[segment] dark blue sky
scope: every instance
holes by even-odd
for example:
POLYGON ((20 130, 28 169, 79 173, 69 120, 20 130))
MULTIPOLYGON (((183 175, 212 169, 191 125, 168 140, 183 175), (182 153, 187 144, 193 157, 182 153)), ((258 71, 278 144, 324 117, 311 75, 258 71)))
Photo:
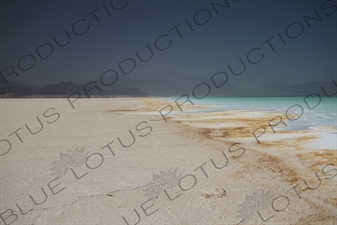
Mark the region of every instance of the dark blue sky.
MULTIPOLYGON (((337 1, 306 1, 258 1, 252 0, 235 2, 228 0, 229 9, 212 3, 226 5, 226 1, 221 0, 205 1, 180 1, 168 0, 146 1, 141 0, 99 1, 10 1, 1 1, 1 47, 0 70, 4 76, 9 75, 6 79, 35 84, 55 83, 62 81, 84 82, 97 79, 107 70, 115 70, 120 76, 124 76, 118 64, 128 58, 134 59, 136 64, 135 69, 126 76, 135 79, 142 79, 152 71, 157 71, 160 79, 160 71, 170 69, 189 76, 202 76, 209 77, 219 71, 224 71, 230 75, 229 82, 242 87, 255 87, 270 83, 296 84, 311 81, 330 81, 337 78, 337 43, 337 1), (240 56, 246 65, 246 71, 238 76, 232 76, 228 66, 237 71, 242 70, 240 56), (152 48, 154 56, 148 61, 141 63, 134 52, 138 52, 144 59, 150 55, 147 44, 152 48), (60 48, 53 39, 54 36, 62 45, 69 41, 63 29, 68 31, 71 38, 70 44, 60 48), (256 61, 264 54, 263 60, 253 65, 247 61, 247 55, 254 47, 250 57, 251 61, 256 61), (322 21, 309 19, 307 24, 303 16, 320 17, 322 21), (172 41, 170 47, 161 51, 155 47, 155 41, 159 36, 157 48, 164 48, 172 41), (35 50, 42 45, 38 50, 43 57, 49 56, 42 61, 35 50), (274 49, 275 53, 267 42, 262 44, 269 39, 274 49), (21 76, 17 77, 12 72, 13 68, 21 76), (279 33, 287 45, 280 40, 279 33), (79 35, 73 34, 85 32, 88 28, 86 33, 79 35), (189 22, 193 30, 189 26, 185 20, 189 22), (183 38, 177 33, 178 29, 183 38)), ((122 66, 127 71, 131 65, 128 59, 122 66)), ((4 79, 0 77, 2 84, 4 79)))

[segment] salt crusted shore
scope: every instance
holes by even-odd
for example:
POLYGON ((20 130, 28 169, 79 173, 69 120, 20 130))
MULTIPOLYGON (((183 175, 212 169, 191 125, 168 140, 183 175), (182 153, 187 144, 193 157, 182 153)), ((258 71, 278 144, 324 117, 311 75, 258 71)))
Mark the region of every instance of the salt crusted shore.
POLYGON ((268 121, 277 116, 282 116, 282 112, 278 113, 234 111, 201 113, 190 113, 191 110, 202 109, 203 106, 182 106, 184 112, 180 111, 174 103, 152 98, 106 98, 102 99, 80 99, 73 103, 74 109, 66 99, 1 99, 0 205, 1 224, 189 224, 337 224, 337 166, 336 131, 329 127, 324 127, 314 130, 282 130, 275 126, 275 133, 268 126, 268 121), (260 127, 266 127, 266 132, 258 142, 251 133, 260 127), (169 104, 174 111, 166 115, 166 122, 158 112, 169 104))

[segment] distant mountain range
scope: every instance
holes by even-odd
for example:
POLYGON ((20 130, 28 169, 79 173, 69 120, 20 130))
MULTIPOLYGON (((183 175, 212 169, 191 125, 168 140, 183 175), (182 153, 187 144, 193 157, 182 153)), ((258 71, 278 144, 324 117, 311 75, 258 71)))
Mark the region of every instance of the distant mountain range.
MULTIPOLYGON (((142 75, 132 79, 126 76, 120 76, 116 82, 110 86, 105 86, 101 84, 99 79, 94 81, 101 90, 95 89, 89 92, 90 97, 103 97, 126 96, 179 96, 185 94, 192 95, 195 87, 200 84, 205 83, 194 90, 197 96, 202 96, 208 92, 206 84, 208 84, 211 90, 210 95, 225 96, 304 96, 315 92, 322 93, 321 86, 329 93, 335 93, 337 89, 337 85, 332 82, 320 81, 313 81, 302 84, 291 85, 279 84, 271 84, 262 86, 258 88, 240 88, 227 82, 226 84, 219 88, 215 87, 209 78, 196 76, 192 77, 177 73, 170 70, 163 71, 155 71, 151 74, 147 74, 145 79, 142 75)), ((34 97, 38 98, 45 97, 67 97, 75 92, 80 92, 82 97, 86 97, 83 87, 91 81, 78 84, 69 81, 56 84, 49 84, 44 86, 32 85, 28 85, 10 80, 9 84, 2 84, 0 88, 0 97, 14 98, 29 97, 34 97)), ((92 83, 86 87, 88 91, 93 88, 94 84, 92 83)), ((218 79, 216 82, 221 85, 225 80, 218 79)))
MULTIPOLYGON (((82 96, 86 96, 83 90, 83 85, 77 85, 72 82, 63 82, 56 84, 51 84, 44 86, 40 88, 34 87, 30 85, 26 85, 11 83, 10 85, 0 88, 0 97, 5 98, 14 98, 29 97, 33 98, 52 97, 67 97, 75 92, 79 92, 82 96)), ((104 88, 100 86, 102 91, 95 89, 89 92, 90 97, 94 97, 133 96, 147 96, 148 94, 139 90, 139 89, 131 87, 122 87, 114 84, 114 87, 109 89, 104 88)), ((87 88, 90 90, 90 87, 87 88)))

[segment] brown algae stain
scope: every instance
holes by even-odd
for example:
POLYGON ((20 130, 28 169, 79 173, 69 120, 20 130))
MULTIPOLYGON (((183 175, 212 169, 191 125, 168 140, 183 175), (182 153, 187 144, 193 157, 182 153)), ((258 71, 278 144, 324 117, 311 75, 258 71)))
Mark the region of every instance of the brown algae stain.
POLYGON ((309 164, 310 165, 310 169, 315 172, 320 172, 323 166, 330 164, 333 166, 337 166, 337 151, 335 150, 319 150, 321 151, 309 152, 301 153, 297 154, 297 156, 300 160, 309 164))
POLYGON ((283 177, 290 183, 298 182, 300 178, 300 176, 295 169, 293 169, 289 167, 277 157, 265 154, 264 155, 260 160, 260 163, 266 167, 272 170, 273 172, 281 174, 282 176, 283 177))

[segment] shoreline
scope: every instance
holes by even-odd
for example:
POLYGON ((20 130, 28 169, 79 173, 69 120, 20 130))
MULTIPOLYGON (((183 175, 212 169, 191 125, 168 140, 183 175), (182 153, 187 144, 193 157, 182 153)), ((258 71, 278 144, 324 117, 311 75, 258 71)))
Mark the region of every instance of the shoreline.
MULTIPOLYGON (((62 223, 97 222, 91 215, 98 215, 102 224, 114 221, 118 224, 124 223, 123 216, 131 223, 137 218, 133 209, 142 214, 140 224, 156 224, 166 222, 174 215, 178 224, 194 224, 207 221, 216 224, 227 224, 238 223, 238 212, 246 194, 251 195, 261 189, 271 191, 275 196, 286 195, 291 200, 291 204, 280 212, 276 212, 269 206, 262 216, 275 215, 270 221, 277 224, 287 221, 291 224, 308 224, 311 220, 333 222, 337 203, 337 196, 334 196, 336 177, 326 180, 334 175, 335 161, 331 161, 337 154, 327 149, 321 151, 290 148, 295 143, 297 147, 306 146, 311 134, 305 131, 292 141, 287 139, 292 132, 279 131, 283 134, 269 134, 278 137, 263 145, 258 145, 254 139, 249 139, 248 128, 245 133, 235 128, 249 124, 253 127, 263 124, 236 111, 212 115, 206 115, 206 120, 224 119, 225 124, 229 119, 241 121, 242 123, 233 122, 226 128, 229 135, 223 136, 223 129, 190 126, 193 123, 203 121, 205 116, 195 113, 189 114, 187 110, 183 113, 172 114, 166 123, 157 111, 170 102, 153 99, 122 99, 90 99, 74 102, 75 110, 64 100, 51 101, 16 101, 2 102, 4 122, 2 126, 2 138, 8 138, 7 134, 22 126, 20 134, 24 143, 13 141, 11 151, 0 158, 2 166, 7 169, 1 171, 2 210, 11 209, 20 216, 14 224, 27 221, 37 224, 50 223, 62 223), (59 160, 59 152, 65 152, 82 146, 92 154, 88 165, 91 169, 84 166, 73 168, 80 180, 70 171, 60 180, 61 184, 54 191, 65 189, 54 197, 47 185, 53 178, 50 169, 54 161, 59 160), (169 200, 165 193, 161 192, 151 208, 147 209, 148 213, 159 210, 149 216, 144 215, 141 206, 146 200, 144 189, 153 178, 154 174, 176 169, 185 176, 189 174, 181 184, 185 191, 176 186, 167 190, 171 199, 179 195, 174 201, 169 200), (44 118, 42 115, 51 105, 61 117, 53 123, 46 123, 56 120, 56 116, 44 118), (37 114, 45 126, 42 131, 34 135, 30 134, 25 130, 25 123, 34 131, 38 131, 37 114), (36 206, 30 201, 29 194, 42 203, 43 197, 40 187, 45 189, 49 197, 45 203, 36 206), (316 172, 322 179, 322 184, 315 190, 308 189, 304 181, 312 187, 317 186, 316 172), (26 212, 31 206, 35 209, 26 215, 21 215, 15 204, 20 205, 26 212), (225 189, 226 195, 219 195, 218 189, 225 189), (301 197, 292 189, 295 185, 301 197), (130 132, 135 136, 134 144, 130 132), (193 175, 197 181, 193 186, 193 175), (111 216, 111 211, 117 212, 111 216), (62 219, 56 215, 63 215, 62 219), (330 164, 334 166, 323 167, 330 164)), ((251 221, 258 223, 262 222, 256 213, 251 221)), ((258 119, 269 118, 270 114, 258 114, 258 119)), ((282 200, 276 207, 280 208, 284 207, 282 200)), ((149 201, 142 208, 151 206, 149 201)), ((12 142, 15 136, 10 136, 12 142)))

